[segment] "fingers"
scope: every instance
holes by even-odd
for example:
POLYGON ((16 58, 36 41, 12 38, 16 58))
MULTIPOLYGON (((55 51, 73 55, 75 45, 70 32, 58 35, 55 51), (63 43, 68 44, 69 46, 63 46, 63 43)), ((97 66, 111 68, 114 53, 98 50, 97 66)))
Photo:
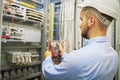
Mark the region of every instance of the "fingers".
POLYGON ((59 46, 59 48, 61 56, 64 52, 64 49, 63 48, 59 42, 57 42, 58 48, 59 46))
POLYGON ((51 51, 47 50, 44 54, 44 58, 48 57, 49 56, 53 57, 52 56, 51 51))

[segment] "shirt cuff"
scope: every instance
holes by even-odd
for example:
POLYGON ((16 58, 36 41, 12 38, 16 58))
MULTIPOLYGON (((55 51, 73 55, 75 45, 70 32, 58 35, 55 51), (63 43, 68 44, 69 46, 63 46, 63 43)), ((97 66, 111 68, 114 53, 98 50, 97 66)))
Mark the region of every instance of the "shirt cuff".
POLYGON ((45 61, 49 62, 52 62, 52 58, 53 57, 49 56, 47 57, 46 57, 44 61, 47 62, 45 61))

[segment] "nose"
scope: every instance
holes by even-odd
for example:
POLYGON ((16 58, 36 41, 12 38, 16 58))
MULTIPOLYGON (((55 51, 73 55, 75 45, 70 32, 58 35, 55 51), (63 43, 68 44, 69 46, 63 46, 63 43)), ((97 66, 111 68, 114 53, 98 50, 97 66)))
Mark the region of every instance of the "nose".
POLYGON ((79 26, 81 29, 82 24, 80 21, 80 26, 79 26))
POLYGON ((81 28, 81 26, 78 27, 81 28))
POLYGON ((81 28, 81 23, 79 27, 81 28))

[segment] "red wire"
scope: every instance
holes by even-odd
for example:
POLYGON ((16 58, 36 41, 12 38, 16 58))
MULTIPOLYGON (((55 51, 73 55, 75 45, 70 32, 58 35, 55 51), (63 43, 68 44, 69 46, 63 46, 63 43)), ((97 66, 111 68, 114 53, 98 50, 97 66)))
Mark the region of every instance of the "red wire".
POLYGON ((13 15, 11 15, 12 17, 12 33, 14 30, 14 19, 13 15))

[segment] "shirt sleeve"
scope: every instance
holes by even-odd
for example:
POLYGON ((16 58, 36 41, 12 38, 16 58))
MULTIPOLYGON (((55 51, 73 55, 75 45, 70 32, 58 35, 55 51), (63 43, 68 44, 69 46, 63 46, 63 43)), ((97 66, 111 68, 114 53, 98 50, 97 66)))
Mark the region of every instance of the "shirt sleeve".
MULTIPOLYGON (((64 72, 65 70, 64 70, 65 68, 64 68, 61 66, 60 65, 58 66, 58 65, 54 65, 54 63, 53 63, 52 58, 50 56, 45 59, 42 64, 42 72, 43 72, 43 74, 45 76, 45 78, 47 78, 47 80, 56 80, 56 77, 55 76, 62 74, 63 75, 63 73, 66 73, 64 72), (55 77, 55 79, 53 79, 55 77), (58 74, 56 75, 56 74, 58 74), (61 72, 62 72, 62 73, 61 72), (54 77, 53 76, 54 76, 54 77)), ((67 57, 68 55, 67 53, 64 53, 61 58, 62 61, 64 61, 64 58, 67 57)), ((58 79, 57 80, 58 80, 58 79)))
POLYGON ((71 56, 75 56, 76 55, 70 54, 65 53, 62 57, 62 61, 59 65, 55 65, 52 61, 52 58, 50 57, 48 57, 43 61, 42 66, 42 70, 43 74, 47 80, 67 80, 68 77, 72 77, 72 76, 71 72, 75 72, 77 70, 73 69, 77 64, 73 64, 73 63, 77 63, 72 60, 77 58, 75 57, 75 58, 71 56))

